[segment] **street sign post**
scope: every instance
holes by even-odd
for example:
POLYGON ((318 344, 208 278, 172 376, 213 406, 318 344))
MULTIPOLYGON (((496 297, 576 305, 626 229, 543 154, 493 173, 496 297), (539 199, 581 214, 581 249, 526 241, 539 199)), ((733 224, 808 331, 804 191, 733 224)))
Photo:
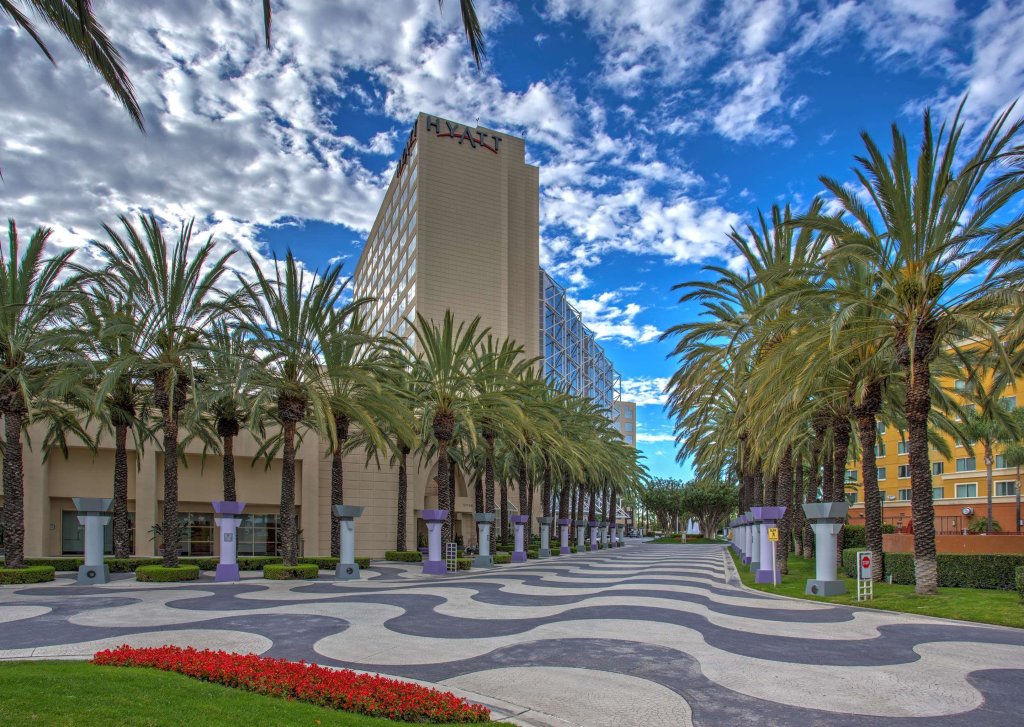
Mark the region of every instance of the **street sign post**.
POLYGON ((868 600, 873 599, 873 579, 872 575, 873 561, 873 556, 871 551, 857 551, 856 556, 857 588, 857 601, 868 600))
POLYGON ((778 569, 775 564, 777 563, 776 554, 777 543, 779 539, 779 529, 776 527, 768 527, 768 539, 771 544, 772 556, 772 567, 773 575, 772 582, 773 586, 778 586, 778 569))

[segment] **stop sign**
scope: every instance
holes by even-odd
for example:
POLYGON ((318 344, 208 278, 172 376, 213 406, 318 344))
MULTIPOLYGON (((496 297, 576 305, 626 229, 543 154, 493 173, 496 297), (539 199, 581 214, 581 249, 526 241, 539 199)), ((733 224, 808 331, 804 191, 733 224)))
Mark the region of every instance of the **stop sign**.
POLYGON ((871 567, 871 557, 868 555, 864 555, 861 559, 861 564, 862 568, 867 569, 871 567))

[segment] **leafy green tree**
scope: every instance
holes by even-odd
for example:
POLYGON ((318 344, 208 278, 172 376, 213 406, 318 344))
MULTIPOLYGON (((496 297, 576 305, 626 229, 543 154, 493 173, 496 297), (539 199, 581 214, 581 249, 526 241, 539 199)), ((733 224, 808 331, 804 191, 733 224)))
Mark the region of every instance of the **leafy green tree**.
POLYGON ((682 511, 697 520, 704 537, 713 538, 718 530, 738 508, 738 491, 736 486, 722 482, 702 481, 694 481, 684 486, 681 491, 679 502, 682 511))
POLYGON ((68 327, 66 317, 75 302, 74 291, 64 275, 73 252, 69 250, 50 258, 43 258, 46 243, 52 232, 49 228, 38 228, 22 252, 15 221, 9 220, 7 252, 0 250, 0 413, 4 421, 2 469, 5 564, 7 568, 24 568, 24 507, 23 430, 33 422, 47 422, 48 432, 42 451, 49 452, 50 446, 60 446, 66 457, 67 449, 65 436, 69 432, 90 443, 79 422, 80 409, 73 404, 86 405, 90 397, 82 386, 90 368, 78 347, 79 337, 68 327))
POLYGON ((238 296, 224 294, 217 286, 227 269, 226 264, 232 253, 215 257, 213 238, 209 238, 196 249, 193 245, 193 222, 183 225, 175 242, 169 246, 155 216, 140 216, 141 232, 124 216, 120 217, 124 233, 104 224, 109 240, 94 243, 105 265, 99 283, 133 311, 139 333, 134 346, 120 355, 107 370, 106 385, 113 386, 126 375, 151 383, 153 404, 159 412, 164 454, 164 489, 162 535, 164 544, 163 565, 177 567, 181 533, 178 512, 179 431, 181 418, 190 402, 198 367, 206 348, 204 334, 229 312, 244 307, 238 296))

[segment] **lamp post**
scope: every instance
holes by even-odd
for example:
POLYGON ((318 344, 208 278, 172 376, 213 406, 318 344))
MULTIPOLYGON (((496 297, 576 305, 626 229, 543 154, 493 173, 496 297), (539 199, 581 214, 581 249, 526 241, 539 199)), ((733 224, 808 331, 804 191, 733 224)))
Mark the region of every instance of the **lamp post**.
POLYGON ((77 498, 72 498, 78 513, 78 521, 84 528, 84 564, 79 568, 77 580, 78 584, 103 584, 109 582, 109 568, 104 562, 104 526, 110 522, 109 510, 113 499, 105 498, 77 498))

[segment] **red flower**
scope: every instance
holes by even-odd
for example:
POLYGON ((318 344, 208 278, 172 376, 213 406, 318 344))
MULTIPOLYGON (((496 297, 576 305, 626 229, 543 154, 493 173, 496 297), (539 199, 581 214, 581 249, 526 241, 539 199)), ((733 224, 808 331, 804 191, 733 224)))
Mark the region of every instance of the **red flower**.
POLYGON ((335 709, 408 722, 475 723, 490 721, 490 710, 480 705, 472 704, 450 693, 384 677, 258 656, 171 646, 155 648, 136 648, 122 646, 115 649, 96 652, 91 663, 100 665, 146 667, 180 673, 197 679, 267 695, 292 699, 335 709))

